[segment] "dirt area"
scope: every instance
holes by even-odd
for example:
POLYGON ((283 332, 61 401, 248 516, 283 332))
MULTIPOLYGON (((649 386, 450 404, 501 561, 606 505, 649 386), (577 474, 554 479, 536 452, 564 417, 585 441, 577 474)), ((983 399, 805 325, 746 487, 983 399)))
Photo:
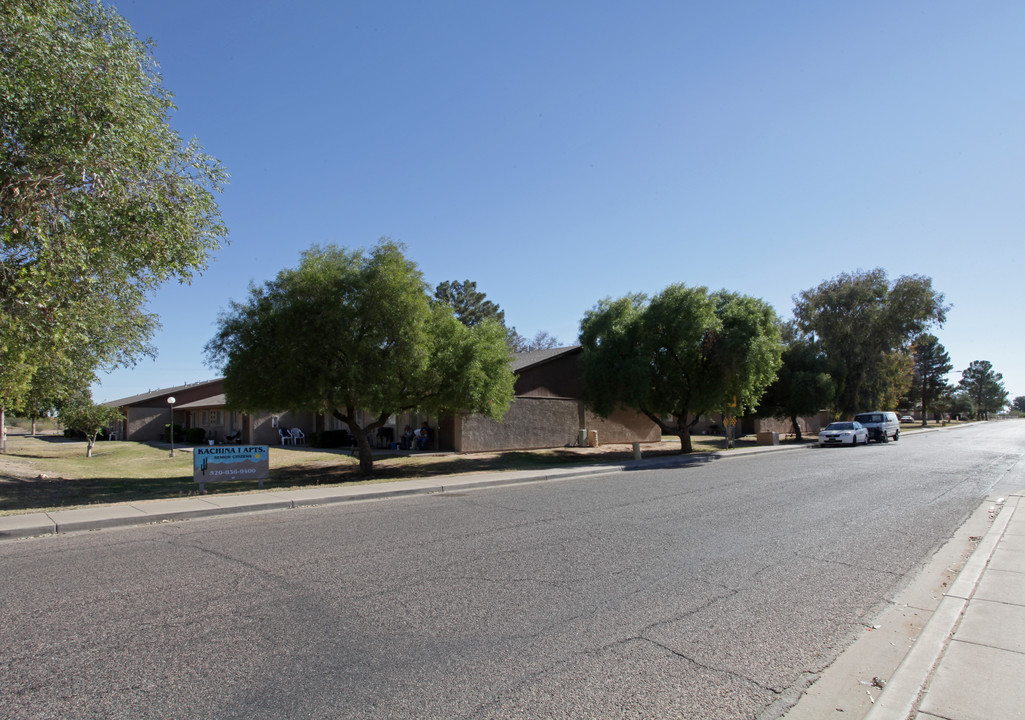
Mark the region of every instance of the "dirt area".
POLYGON ((0 482, 9 479, 23 480, 37 477, 43 471, 37 470, 34 466, 27 464, 25 460, 13 461, 7 458, 4 454, 0 454, 0 482))

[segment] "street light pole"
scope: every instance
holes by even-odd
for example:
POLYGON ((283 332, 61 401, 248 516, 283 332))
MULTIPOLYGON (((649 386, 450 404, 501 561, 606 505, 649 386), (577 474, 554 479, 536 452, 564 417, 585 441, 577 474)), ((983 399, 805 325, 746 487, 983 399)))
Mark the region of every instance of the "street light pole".
POLYGON ((170 417, 169 431, 170 447, 170 457, 174 458, 174 434, 173 409, 176 399, 172 395, 166 399, 169 405, 170 417))

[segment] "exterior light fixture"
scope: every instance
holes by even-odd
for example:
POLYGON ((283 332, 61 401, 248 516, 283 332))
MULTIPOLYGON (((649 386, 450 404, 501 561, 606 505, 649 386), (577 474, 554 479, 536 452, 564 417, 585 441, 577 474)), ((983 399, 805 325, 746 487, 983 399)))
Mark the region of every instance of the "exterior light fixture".
POLYGON ((169 431, 170 447, 170 457, 174 458, 174 433, 173 410, 176 400, 174 396, 171 396, 166 399, 169 405, 170 417, 169 431))

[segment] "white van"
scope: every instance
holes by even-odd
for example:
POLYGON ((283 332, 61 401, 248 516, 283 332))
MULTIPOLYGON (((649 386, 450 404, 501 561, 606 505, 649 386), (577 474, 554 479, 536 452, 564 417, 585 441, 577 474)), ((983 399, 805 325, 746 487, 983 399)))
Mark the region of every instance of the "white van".
POLYGON ((894 441, 899 441, 900 425, 898 417, 895 412, 877 411, 872 412, 860 413, 854 417, 854 421, 859 422, 868 429, 869 439, 885 443, 890 441, 891 436, 894 441))

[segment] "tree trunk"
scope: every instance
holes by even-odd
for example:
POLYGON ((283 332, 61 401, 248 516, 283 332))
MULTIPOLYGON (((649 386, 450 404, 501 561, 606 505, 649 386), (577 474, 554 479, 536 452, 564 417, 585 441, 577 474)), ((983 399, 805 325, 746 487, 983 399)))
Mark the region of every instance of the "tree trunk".
POLYGON ((382 412, 375 421, 362 428, 356 421, 355 409, 347 406, 345 414, 337 410, 332 411, 333 416, 347 425, 349 432, 354 435, 359 454, 360 472, 364 475, 371 475, 373 471, 373 460, 372 449, 368 435, 383 425, 391 413, 382 412))
POLYGON ((373 471, 373 458, 371 445, 366 433, 363 429, 357 429, 356 435, 356 439, 359 455, 360 473, 364 475, 371 475, 373 471))
MULTIPOLYGON (((930 389, 927 386, 927 382, 923 376, 922 391, 922 427, 926 427, 928 423, 927 417, 928 418, 926 394, 930 389)), ((914 408, 912 406, 912 413, 914 408)))
POLYGON ((93 449, 95 442, 95 436, 87 436, 87 447, 86 458, 92 458, 93 449))
POLYGON ((5 408, 0 404, 0 453, 6 454, 7 450, 6 446, 7 440, 5 417, 5 408))
POLYGON ((791 418, 793 429, 794 429, 795 439, 796 442, 802 442, 802 435, 798 419, 796 415, 792 415, 791 418))
POLYGON ((684 454, 693 452, 693 448, 691 436, 691 431, 697 420, 697 416, 691 424, 687 422, 690 413, 683 413, 679 415, 674 415, 676 422, 678 432, 677 433, 680 438, 681 444, 681 454, 684 454))
POLYGON ((676 421, 675 427, 664 421, 663 416, 657 415, 643 407, 638 410, 658 426, 663 436, 671 434, 677 435, 680 439, 681 446, 680 453, 683 454, 692 452, 693 448, 690 435, 691 425, 685 424, 686 414, 682 420, 680 416, 672 415, 676 421))
POLYGON ((678 434, 681 444, 680 454, 692 453, 693 449, 689 427, 684 427, 679 430, 678 434))
POLYGON ((693 452, 693 448, 691 436, 691 432, 699 420, 699 416, 695 416, 691 422, 687 422, 688 418, 691 417, 690 413, 684 412, 684 413, 672 416, 675 418, 681 443, 681 454, 684 454, 693 452))
MULTIPOLYGON (((929 391, 927 380, 923 373, 922 384, 922 392, 921 396, 922 402, 922 426, 926 428, 928 415, 927 410, 927 394, 929 391)), ((914 406, 912 406, 911 410, 913 415, 914 406)))

